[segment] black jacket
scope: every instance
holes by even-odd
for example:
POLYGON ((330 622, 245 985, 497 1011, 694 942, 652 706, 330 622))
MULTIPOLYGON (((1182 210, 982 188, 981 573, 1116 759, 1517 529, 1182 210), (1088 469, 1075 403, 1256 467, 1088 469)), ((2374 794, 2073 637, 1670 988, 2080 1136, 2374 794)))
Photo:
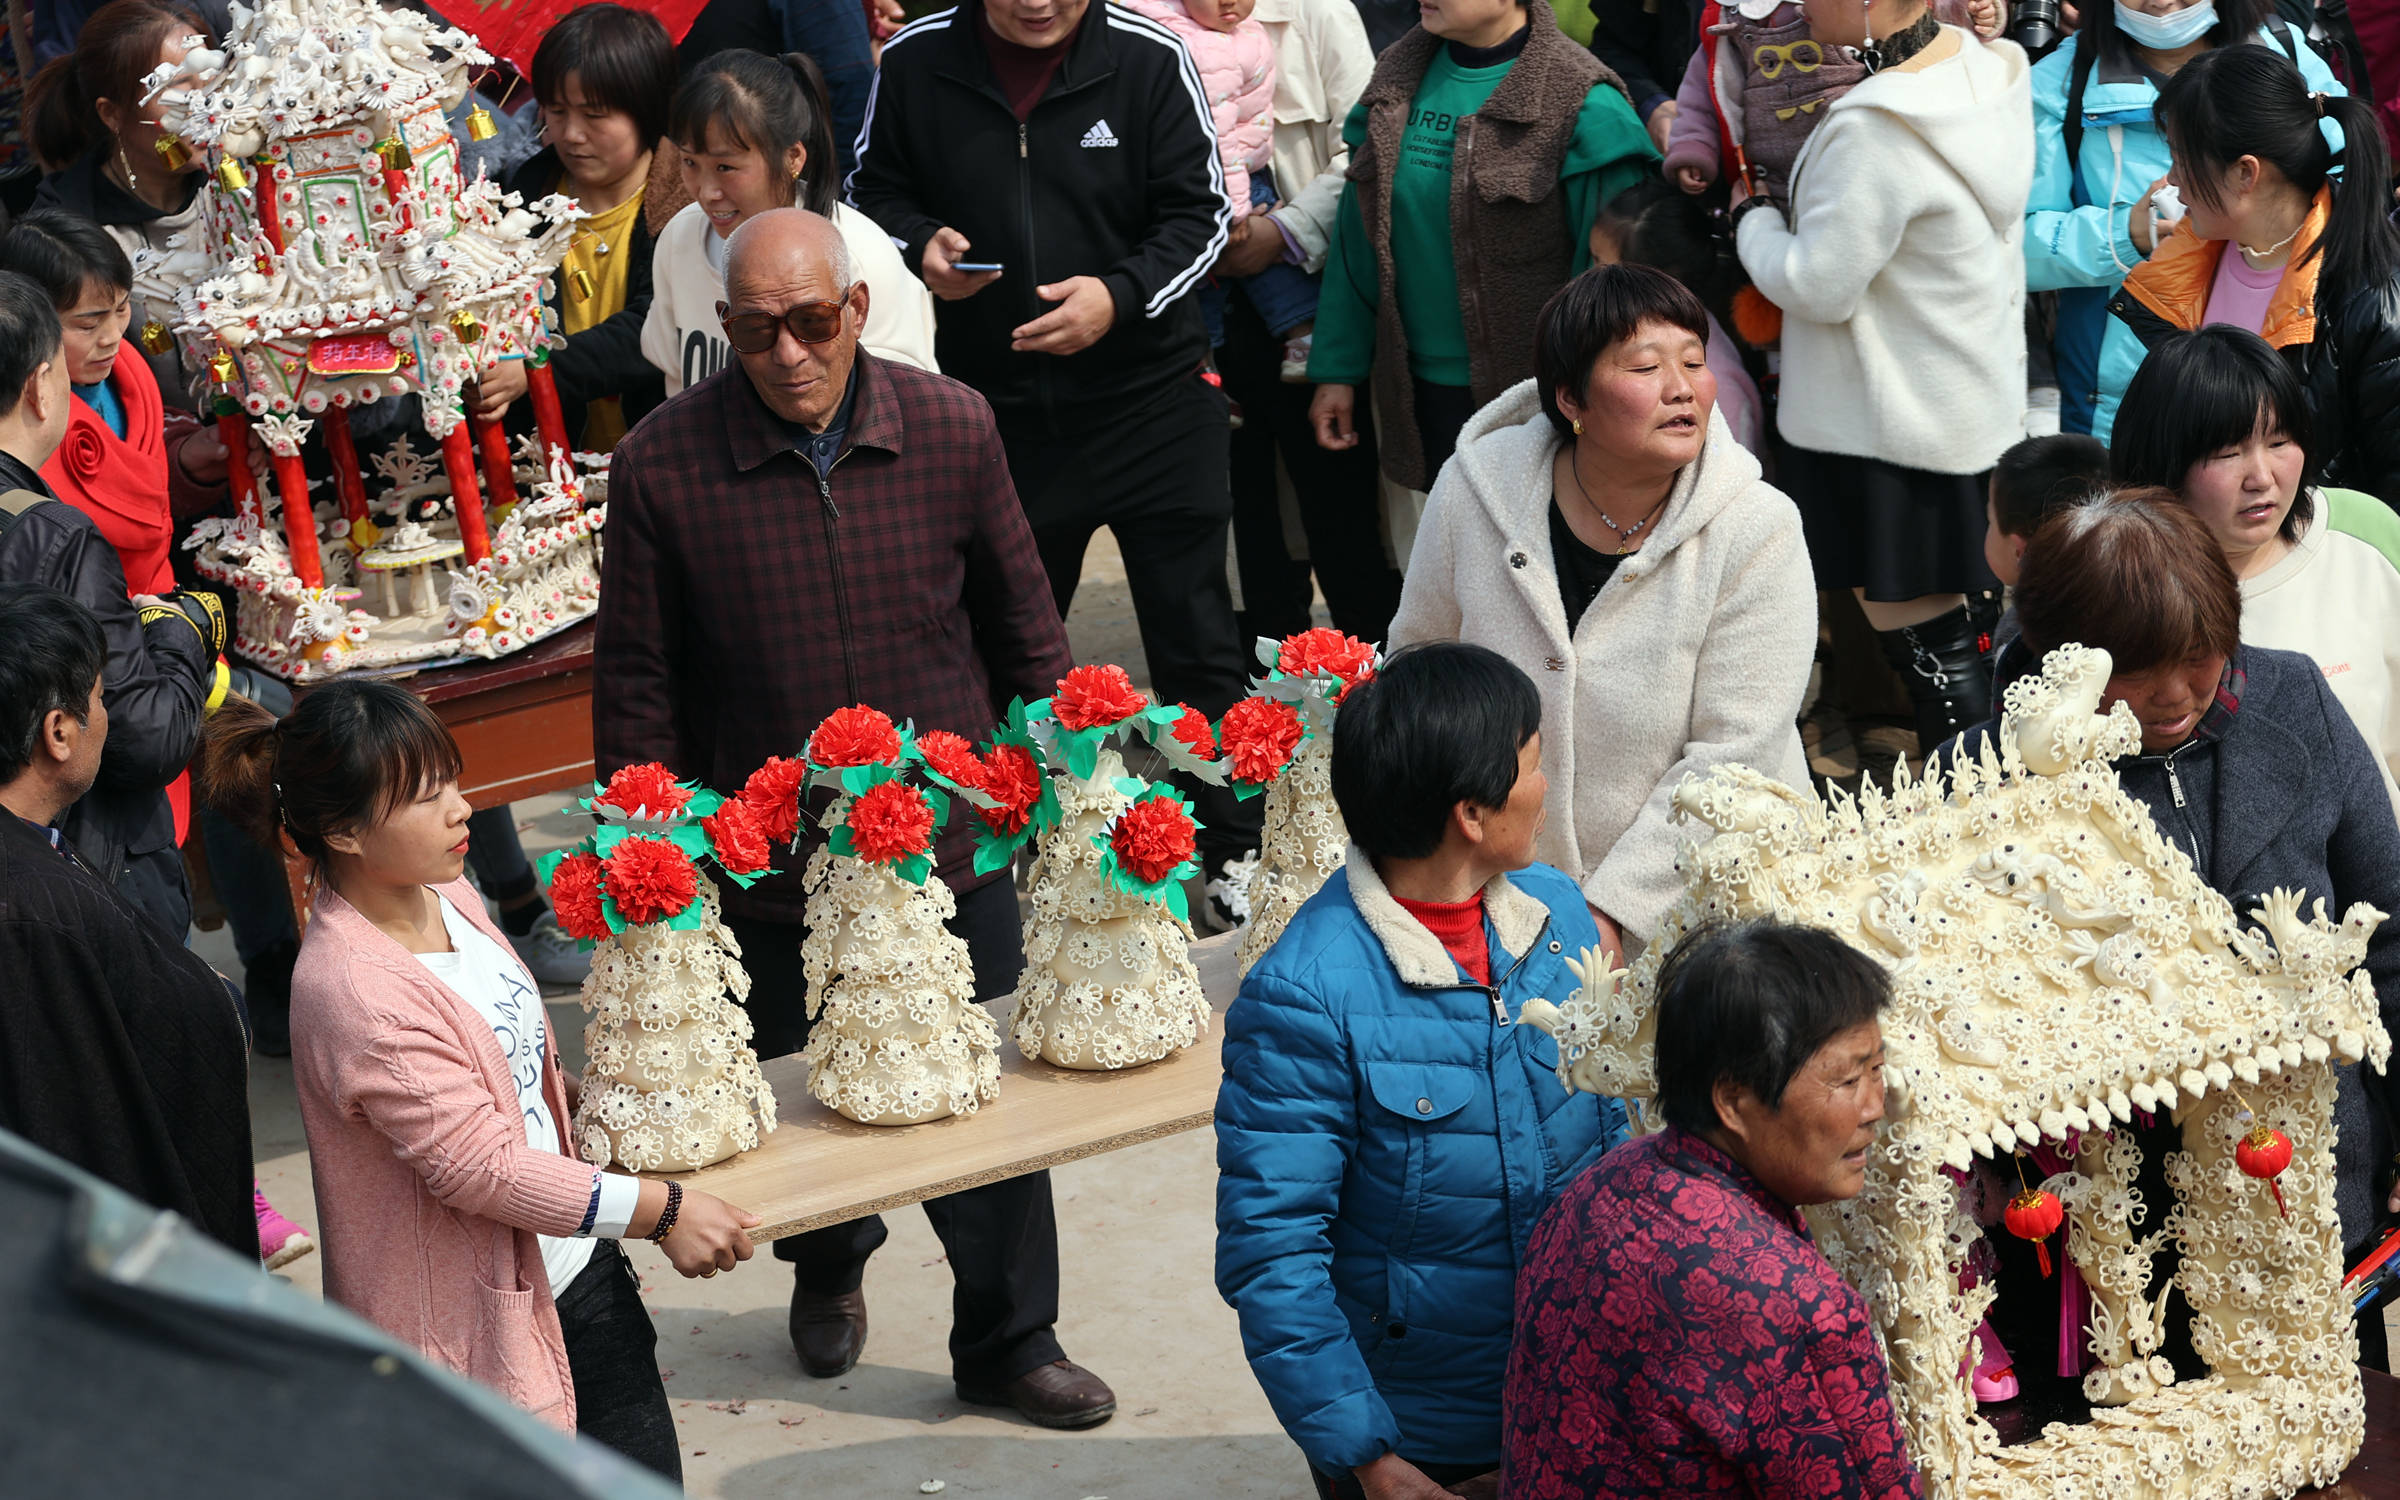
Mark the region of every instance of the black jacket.
MULTIPOLYGON (((2168 756, 2136 755, 2115 763, 2122 788, 2147 807, 2162 836, 2195 859, 2200 878, 2228 900, 2248 928, 2250 912, 2277 886, 2304 892, 2338 922, 2349 906, 2364 901, 2387 914, 2400 911, 2400 832, 2377 760, 2313 661, 2298 653, 2244 645, 2235 660, 2246 676, 2235 713, 2219 739, 2197 738, 2168 756)), ((2392 1113, 2400 1091, 2400 1071, 2377 1076, 2358 1065, 2339 1069, 2336 1200, 2346 1252, 2355 1253, 2382 1215, 2374 1177, 2393 1152, 2392 1113)), ((2370 939, 2365 963, 2387 1028, 2400 1034, 2400 921, 2386 920, 2370 939)), ((2002 652, 1995 696, 2039 664, 2020 640, 2002 652)), ((1996 720, 1965 732, 1970 747, 1998 728, 1996 720)))
POLYGON ((942 370, 984 394, 1005 427, 1034 422, 1062 434, 1147 400, 1196 370, 1207 349, 1194 292, 1226 243, 1230 215, 1207 100, 1186 50, 1168 29, 1111 3, 1092 5, 1048 89, 1021 126, 997 88, 978 29, 979 0, 965 1, 907 27, 886 43, 856 170, 847 181, 850 200, 898 243, 912 272, 937 229, 953 227, 972 242, 971 259, 1002 263, 1002 278, 968 299, 939 302, 936 351, 942 370), (1010 333, 1056 306, 1037 299, 1034 288, 1079 275, 1100 276, 1115 297, 1116 323, 1097 343, 1070 357, 1013 352, 1010 333))
POLYGON ((1595 24, 1589 49, 1622 80, 1640 115, 1646 120, 1659 103, 1675 100, 1691 57, 1699 46, 1700 0, 1588 0, 1595 24))
MULTIPOLYGON (((183 771, 195 751, 214 659, 191 624, 169 617, 143 627, 112 547, 91 520, 73 507, 54 499, 33 506, 0 529, 0 582, 39 585, 67 593, 93 611, 103 626, 109 651, 102 678, 109 723, 97 784, 69 810, 62 826, 87 864, 163 928, 180 936, 189 925, 189 898, 164 787, 183 771)), ((49 494, 44 484, 12 456, 0 452, 0 493, 21 488, 49 494)))
MULTIPOLYGON (((2315 338, 2309 343, 2284 347, 2281 352, 2307 388, 2315 427, 2315 450, 2326 484, 2364 491, 2400 508, 2400 283, 2364 286, 2351 293, 2330 316, 2319 319, 2315 338)), ((2120 288, 2107 306, 2150 349, 2180 329, 2120 288)))
MULTIPOLYGON (((569 337, 564 348, 553 351, 550 360, 568 433, 581 443, 587 402, 611 396, 619 397, 627 430, 664 399, 663 374, 641 354, 640 335, 653 298, 653 236, 644 214, 636 213, 628 244, 614 253, 629 256, 626 303, 622 309, 601 323, 569 337)), ((554 148, 545 148, 511 172, 504 187, 523 196, 527 204, 560 190, 564 170, 554 148)), ((509 413, 510 430, 532 430, 530 402, 509 413)), ((554 306, 563 311, 568 305, 563 268, 553 276, 554 306)))
POLYGON ((54 850, 44 833, 0 808, 0 1125, 150 1203, 179 1213, 256 1265, 258 1231, 251 1203, 251 1135, 247 1111, 247 1044, 228 984, 183 945, 183 932, 162 932, 76 861, 54 850))

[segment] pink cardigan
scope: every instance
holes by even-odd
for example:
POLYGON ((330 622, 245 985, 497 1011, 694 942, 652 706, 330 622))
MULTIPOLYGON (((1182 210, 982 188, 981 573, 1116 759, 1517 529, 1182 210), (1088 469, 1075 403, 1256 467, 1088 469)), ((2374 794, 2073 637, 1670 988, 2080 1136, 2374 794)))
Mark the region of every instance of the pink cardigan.
MULTIPOLYGON (((417 959, 329 888, 320 892, 292 978, 291 1026, 295 1081, 310 1153, 328 1297, 565 1432, 576 1428, 572 1377, 535 1234, 570 1235, 580 1228, 592 1194, 592 1169, 576 1159, 531 1148, 507 1061, 489 1023, 417 959)), ((506 946, 473 887, 463 880, 439 889, 470 921, 506 946)), ((556 1053, 545 1037, 544 1090, 555 1120, 570 1117, 556 1053)))

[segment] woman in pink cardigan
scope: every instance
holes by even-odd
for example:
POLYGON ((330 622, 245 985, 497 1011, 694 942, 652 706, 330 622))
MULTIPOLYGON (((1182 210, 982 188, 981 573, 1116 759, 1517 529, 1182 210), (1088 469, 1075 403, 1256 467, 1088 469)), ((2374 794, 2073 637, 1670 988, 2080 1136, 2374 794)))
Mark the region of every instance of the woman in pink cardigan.
POLYGON ((281 722, 237 696, 210 722, 203 776, 215 802, 270 842, 285 832, 318 866, 322 882, 292 980, 293 1063, 324 1239, 326 1295, 558 1427, 590 1436, 678 1482, 681 1460, 636 1275, 614 1239, 632 1234, 657 1242, 684 1276, 712 1276, 751 1256, 754 1217, 707 1194, 592 1168, 571 1156, 564 1132, 579 1082, 561 1073, 536 985, 462 876, 470 808, 456 787, 462 756, 446 728, 416 696, 390 683, 341 681, 316 690, 281 722))

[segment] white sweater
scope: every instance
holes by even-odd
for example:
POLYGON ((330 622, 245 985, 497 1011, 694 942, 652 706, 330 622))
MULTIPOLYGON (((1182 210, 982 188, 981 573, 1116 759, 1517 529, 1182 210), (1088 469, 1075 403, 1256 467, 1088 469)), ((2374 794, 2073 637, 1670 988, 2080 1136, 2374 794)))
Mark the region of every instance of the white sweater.
POLYGON ((2318 496, 2317 514, 2289 554, 2267 571, 2242 581, 2241 638, 2246 644, 2302 652, 2318 664, 2334 697, 2341 703, 2384 768, 2387 790, 2400 803, 2400 642, 2400 571, 2369 543, 2327 525, 2325 498, 2318 496))
POLYGON ((1488 646, 1526 670, 1542 696, 1543 765, 1551 788, 1539 856, 1579 880, 1587 900, 1645 943, 1682 887, 1673 865, 1682 831, 1671 825, 1670 795, 1685 777, 1724 763, 1744 763, 1797 788, 1808 772, 1795 725, 1818 641, 1815 587, 1797 511, 1713 411, 1704 454, 1680 475, 1650 541, 1618 567, 1570 636, 1552 557, 1549 522, 1556 437, 1528 379, 1506 392, 1468 421, 1423 514, 1390 638, 1394 645, 1452 637, 1488 646))
MULTIPOLYGON (((640 341, 644 357, 663 371, 669 396, 723 368, 731 356, 716 309, 724 297, 723 244, 696 203, 686 205, 670 221, 654 245, 653 298, 640 341)), ((934 311, 930 292, 908 269, 887 235, 867 216, 846 204, 837 204, 833 218, 851 257, 854 274, 868 285, 869 309, 860 343, 874 354, 938 373, 934 352, 934 311)))
POLYGON ((2024 270, 2020 244, 2034 161, 2029 71, 2021 49, 1946 26, 1957 53, 1916 73, 1886 72, 1869 77, 1833 104, 1795 162, 1790 226, 1773 207, 1747 212, 1737 231, 1738 252, 1759 290, 1783 311, 1780 432, 1797 447, 1944 474, 1979 474, 2025 434, 2024 270))

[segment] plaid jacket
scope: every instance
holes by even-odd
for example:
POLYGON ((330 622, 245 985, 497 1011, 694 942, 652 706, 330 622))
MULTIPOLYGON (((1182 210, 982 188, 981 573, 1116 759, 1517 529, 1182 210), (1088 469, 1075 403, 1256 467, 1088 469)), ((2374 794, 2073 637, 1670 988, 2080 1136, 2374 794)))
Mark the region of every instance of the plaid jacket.
MULTIPOLYGON (((986 737, 1011 698, 1045 696, 1071 663, 1066 638, 985 399, 957 381, 876 359, 860 349, 848 435, 824 485, 737 364, 684 391, 639 424, 614 451, 595 659, 594 738, 599 775, 651 759, 730 794, 770 755, 798 755, 815 724, 837 707, 864 702, 924 729, 986 737)), ((734 915, 796 924, 802 919, 801 857, 782 856, 779 874, 723 896, 734 915)), ((957 888, 973 883, 967 811, 956 804, 936 855, 939 872, 957 888)))

